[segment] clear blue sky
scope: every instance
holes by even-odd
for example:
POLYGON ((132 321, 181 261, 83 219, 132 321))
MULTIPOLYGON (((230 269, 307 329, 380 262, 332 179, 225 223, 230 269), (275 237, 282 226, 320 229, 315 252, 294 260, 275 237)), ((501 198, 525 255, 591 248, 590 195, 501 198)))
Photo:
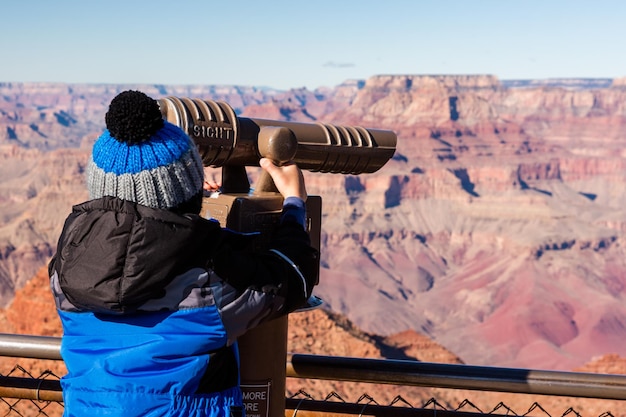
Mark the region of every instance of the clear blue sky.
POLYGON ((0 81, 98 83, 218 84, 272 87, 282 89, 305 87, 335 86, 348 79, 365 78, 379 74, 492 74, 502 79, 552 78, 559 77, 610 78, 626 76, 626 1, 532 0, 357 0, 279 0, 219 0, 5 0, 0 3, 0 81))

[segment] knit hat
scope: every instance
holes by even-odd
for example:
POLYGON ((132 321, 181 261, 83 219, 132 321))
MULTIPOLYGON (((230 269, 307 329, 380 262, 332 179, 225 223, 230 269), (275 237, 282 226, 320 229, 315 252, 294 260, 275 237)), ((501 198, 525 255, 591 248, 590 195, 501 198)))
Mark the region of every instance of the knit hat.
POLYGON ((87 186, 91 200, 110 195, 153 208, 170 209, 178 207, 192 199, 202 195, 204 174, 202 161, 195 144, 180 128, 163 119, 157 101, 138 91, 124 91, 112 100, 105 118, 107 128, 94 144, 91 157, 87 167, 87 186))

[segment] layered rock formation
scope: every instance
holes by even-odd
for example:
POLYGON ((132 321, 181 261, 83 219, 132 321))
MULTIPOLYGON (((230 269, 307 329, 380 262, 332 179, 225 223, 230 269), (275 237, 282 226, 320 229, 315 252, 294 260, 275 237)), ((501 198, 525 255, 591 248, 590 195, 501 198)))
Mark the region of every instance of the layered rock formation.
POLYGON ((410 327, 427 333, 470 363, 569 369, 592 352, 621 352, 623 283, 626 276, 624 257, 624 159, 621 151, 624 91, 616 87, 596 90, 534 89, 504 89, 493 78, 449 79, 409 77, 372 77, 356 95, 351 106, 327 117, 354 122, 359 119, 400 132, 397 157, 372 179, 362 177, 359 195, 367 196, 367 203, 344 201, 329 204, 343 210, 328 217, 326 238, 342 251, 326 251, 327 278, 321 291, 332 307, 340 306, 354 321, 369 331, 382 333, 410 327))
POLYGON ((174 95, 226 100, 243 116, 393 129, 399 136, 397 155, 376 174, 353 176, 306 173, 308 193, 322 195, 324 205, 321 282, 318 291, 329 310, 341 313, 367 332, 386 336, 410 330, 428 335, 468 363, 551 369, 572 369, 601 354, 625 354, 626 310, 623 304, 626 269, 625 243, 626 161, 624 123, 626 119, 626 90, 619 79, 607 88, 606 83, 577 82, 504 84, 493 76, 377 76, 314 92, 301 89, 283 92, 228 87, 174 86, 120 86, 0 84, 0 152, 3 156, 0 209, 0 272, 5 303, 52 251, 69 205, 85 198, 81 175, 91 144, 102 128, 106 103, 120 90, 135 87, 155 96, 174 95))

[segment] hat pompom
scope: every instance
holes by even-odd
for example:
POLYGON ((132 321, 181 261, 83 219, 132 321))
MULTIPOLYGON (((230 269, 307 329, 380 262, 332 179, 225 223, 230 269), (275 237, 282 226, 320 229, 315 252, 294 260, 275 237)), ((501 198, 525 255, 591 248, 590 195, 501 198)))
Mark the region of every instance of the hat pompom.
POLYGON ((105 118, 107 128, 112 137, 121 142, 132 144, 137 144, 147 141, 157 132, 162 128, 164 124, 161 112, 157 101, 139 91, 128 90, 121 93, 112 100, 105 118))

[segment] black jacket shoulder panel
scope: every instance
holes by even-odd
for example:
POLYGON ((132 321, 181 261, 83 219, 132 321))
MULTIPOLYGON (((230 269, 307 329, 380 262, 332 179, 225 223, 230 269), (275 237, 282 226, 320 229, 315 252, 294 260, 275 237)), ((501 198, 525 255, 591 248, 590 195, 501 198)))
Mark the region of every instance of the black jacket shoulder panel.
POLYGON ((58 245, 56 254, 51 264, 58 274, 61 289, 70 302, 78 307, 92 311, 121 314, 133 311, 145 301, 162 296, 159 292, 177 275, 193 267, 207 267, 220 238, 220 228, 218 223, 193 215, 182 216, 168 211, 149 208, 112 197, 105 197, 75 206, 66 221, 58 245))

